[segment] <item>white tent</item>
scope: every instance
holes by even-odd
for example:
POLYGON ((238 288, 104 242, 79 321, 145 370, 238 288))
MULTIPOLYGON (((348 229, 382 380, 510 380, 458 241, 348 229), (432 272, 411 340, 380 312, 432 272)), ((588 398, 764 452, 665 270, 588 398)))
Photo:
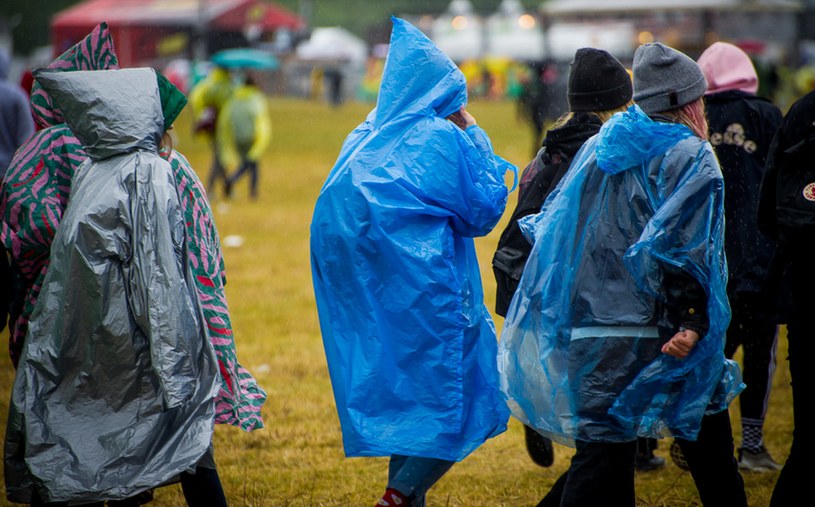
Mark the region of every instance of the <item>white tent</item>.
POLYGON ((503 57, 522 60, 539 60, 543 58, 545 47, 543 30, 537 19, 525 11, 520 0, 503 0, 499 10, 488 18, 486 22, 486 55, 492 57, 503 57))
POLYGON ((575 46, 575 38, 582 38, 585 45, 596 45, 584 42, 588 39, 597 39, 597 44, 624 59, 633 54, 634 49, 641 43, 657 40, 696 56, 711 40, 762 40, 778 47, 777 54, 795 48, 798 12, 803 8, 801 2, 790 0, 550 0, 540 4, 540 12, 547 21, 548 47, 558 54, 562 47, 575 46), (620 24, 620 19, 630 24, 628 28, 620 24), (626 40, 630 46, 626 48, 626 40))
POLYGON ((430 37, 443 52, 454 61, 459 62, 483 56, 484 44, 482 26, 482 20, 474 13, 471 3, 467 0, 453 0, 445 13, 434 20, 430 37))
POLYGON ((298 45, 296 49, 296 54, 300 59, 309 60, 342 61, 353 63, 364 63, 368 56, 368 47, 364 41, 344 28, 338 27, 318 27, 313 30, 309 39, 298 45))
POLYGON ((627 60, 633 57, 637 34, 634 24, 629 22, 579 23, 556 22, 549 27, 547 35, 548 39, 549 57, 557 60, 570 61, 578 49, 584 47, 592 47, 604 49, 621 60, 627 60))
POLYGON ((540 9, 542 13, 549 15, 584 14, 597 14, 607 12, 626 12, 670 10, 674 11, 685 10, 736 10, 740 11, 751 10, 801 10, 801 3, 793 0, 756 0, 752 1, 736 0, 550 0, 542 3, 540 9))

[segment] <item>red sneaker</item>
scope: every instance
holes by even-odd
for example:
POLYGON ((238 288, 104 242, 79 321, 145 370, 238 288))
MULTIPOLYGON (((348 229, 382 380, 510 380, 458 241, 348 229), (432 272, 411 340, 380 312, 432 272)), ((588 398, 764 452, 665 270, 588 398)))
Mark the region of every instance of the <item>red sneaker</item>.
POLYGON ((408 498, 397 490, 389 488, 376 504, 377 507, 409 507, 410 503, 408 498))

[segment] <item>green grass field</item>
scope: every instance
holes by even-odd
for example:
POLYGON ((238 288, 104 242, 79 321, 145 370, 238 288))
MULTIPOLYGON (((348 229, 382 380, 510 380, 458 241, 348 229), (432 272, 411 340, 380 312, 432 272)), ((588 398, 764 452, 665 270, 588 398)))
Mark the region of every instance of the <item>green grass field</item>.
MULTIPOLYGON (((363 119, 372 105, 348 103, 334 110, 321 103, 272 98, 274 137, 272 147, 261 163, 260 199, 250 201, 245 180, 238 184, 230 201, 211 195, 221 239, 237 234, 244 239, 243 246, 225 249, 228 282, 227 289, 239 359, 252 372, 269 395, 263 411, 266 428, 250 433, 231 427, 216 426, 215 450, 219 471, 231 506, 308 507, 372 507, 384 490, 387 474, 387 458, 345 458, 320 336, 310 276, 308 233, 314 201, 346 135, 363 119)), ((507 432, 489 441, 445 476, 428 495, 429 506, 534 506, 568 465, 571 449, 558 446, 555 465, 546 469, 535 466, 525 453, 521 424, 512 419, 507 432)), ((492 138, 496 152, 523 168, 529 159, 532 141, 529 129, 516 119, 514 104, 506 102, 477 102, 468 108, 492 138)), ((638 506, 700 506, 690 475, 669 462, 665 469, 636 475, 638 506)), ((781 338, 765 441, 774 458, 783 462, 789 449, 792 416, 785 339, 781 338)), ((176 123, 177 149, 186 155, 204 180, 208 174, 209 151, 205 143, 191 137, 188 109, 176 123)), ((489 236, 477 240, 488 308, 493 308, 494 284, 490 262, 497 240, 517 197, 512 193, 504 219, 489 236)), ((744 475, 751 507, 767 506, 778 473, 744 475)), ((14 372, 6 354, 0 354, 0 409, 5 415, 14 372)), ((153 506, 184 506, 178 485, 157 489, 153 506)), ((738 407, 730 408, 738 438, 738 407)), ((668 440, 656 452, 667 458, 668 440)), ((5 416, 0 424, 5 432, 5 416)))

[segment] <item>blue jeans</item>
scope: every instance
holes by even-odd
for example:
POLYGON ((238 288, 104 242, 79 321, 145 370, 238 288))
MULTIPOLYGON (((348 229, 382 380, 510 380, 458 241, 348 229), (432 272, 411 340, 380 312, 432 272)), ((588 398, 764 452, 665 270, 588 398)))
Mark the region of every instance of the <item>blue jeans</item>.
POLYGON ((396 455, 392 455, 389 464, 388 488, 396 490, 412 499, 409 507, 425 507, 425 495, 430 488, 453 466, 454 462, 431 458, 396 455))

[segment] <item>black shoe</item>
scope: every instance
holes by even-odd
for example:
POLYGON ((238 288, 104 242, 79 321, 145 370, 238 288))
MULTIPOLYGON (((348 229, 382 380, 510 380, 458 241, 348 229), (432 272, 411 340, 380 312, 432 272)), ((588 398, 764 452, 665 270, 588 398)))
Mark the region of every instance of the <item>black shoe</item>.
POLYGON ((635 469, 642 472, 655 470, 665 466, 666 462, 664 458, 657 456, 652 453, 648 454, 639 454, 638 452, 635 462, 635 469))
POLYGON ((525 440, 527 451, 533 462, 542 467, 550 467, 554 461, 554 450, 552 440, 540 434, 533 429, 525 425, 524 427, 525 433, 525 440))
POLYGON ((106 503, 107 507, 137 507, 151 502, 154 498, 152 489, 138 494, 136 496, 123 500, 117 500, 115 501, 111 500, 106 503))

